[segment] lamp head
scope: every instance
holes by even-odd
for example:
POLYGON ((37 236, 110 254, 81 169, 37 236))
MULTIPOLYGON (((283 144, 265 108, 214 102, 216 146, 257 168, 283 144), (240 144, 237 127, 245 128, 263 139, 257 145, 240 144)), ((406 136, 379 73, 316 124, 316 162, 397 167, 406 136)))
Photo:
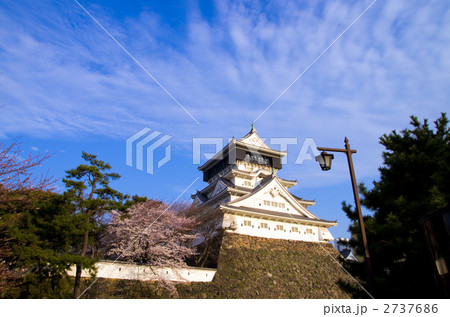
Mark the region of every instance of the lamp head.
POLYGON ((330 170, 332 161, 334 159, 334 155, 323 151, 320 155, 316 156, 316 160, 320 165, 322 170, 325 171, 330 170))

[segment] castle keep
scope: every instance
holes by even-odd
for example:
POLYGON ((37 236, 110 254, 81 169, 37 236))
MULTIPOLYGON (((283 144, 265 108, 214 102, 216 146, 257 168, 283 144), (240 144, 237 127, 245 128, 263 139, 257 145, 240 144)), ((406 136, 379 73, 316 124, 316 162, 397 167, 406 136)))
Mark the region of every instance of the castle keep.
POLYGON ((314 242, 328 242, 334 240, 328 228, 336 226, 338 222, 321 219, 307 209, 316 202, 297 197, 289 192, 289 188, 296 185, 298 181, 284 179, 277 176, 277 171, 282 168, 282 158, 288 153, 272 149, 261 139, 253 125, 251 131, 240 140, 233 139, 218 153, 199 168, 203 173, 203 180, 209 184, 192 196, 195 206, 208 206, 222 210, 223 216, 220 225, 225 231, 265 238, 296 240, 314 242))

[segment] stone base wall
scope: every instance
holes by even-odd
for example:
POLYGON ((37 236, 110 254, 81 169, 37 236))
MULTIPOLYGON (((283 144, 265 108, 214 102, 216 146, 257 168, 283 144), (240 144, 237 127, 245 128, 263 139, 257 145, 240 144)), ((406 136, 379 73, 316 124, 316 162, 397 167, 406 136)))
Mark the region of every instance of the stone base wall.
POLYGON ((337 250, 329 243, 318 243, 288 240, 262 238, 230 233, 225 233, 222 242, 218 263, 217 272, 212 283, 192 283, 178 286, 179 297, 186 298, 353 298, 353 290, 358 290, 358 286, 327 253, 328 253, 339 262, 341 258, 337 250))

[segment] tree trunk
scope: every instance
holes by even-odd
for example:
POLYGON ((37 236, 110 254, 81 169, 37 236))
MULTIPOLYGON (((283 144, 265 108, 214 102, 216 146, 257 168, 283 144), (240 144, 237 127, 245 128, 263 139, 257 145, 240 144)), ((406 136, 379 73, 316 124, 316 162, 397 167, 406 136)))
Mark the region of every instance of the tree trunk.
POLYGON ((82 267, 79 263, 78 265, 77 263, 76 268, 75 284, 74 289, 74 297, 76 300, 80 296, 81 290, 81 279, 82 267))
MULTIPOLYGON (((80 297, 81 293, 81 277, 82 269, 83 269, 81 264, 77 264, 76 267, 76 272, 74 290, 74 298, 77 299, 80 297)), ((83 241, 83 246, 82 250, 80 254, 83 258, 85 256, 87 249, 88 246, 89 230, 86 230, 84 234, 83 241)))

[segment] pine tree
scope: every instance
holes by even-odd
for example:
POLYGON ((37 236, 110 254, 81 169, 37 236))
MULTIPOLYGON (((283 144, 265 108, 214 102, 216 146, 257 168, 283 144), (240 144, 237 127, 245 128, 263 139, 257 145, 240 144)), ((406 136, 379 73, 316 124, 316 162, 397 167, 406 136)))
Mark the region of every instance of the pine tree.
MULTIPOLYGON (((427 213, 448 206, 450 201, 450 136, 447 116, 443 113, 434 123, 434 129, 430 128, 426 119, 422 124, 415 115, 411 117, 412 129, 405 129, 398 133, 394 131, 381 137, 380 142, 386 149, 383 153, 384 165, 379 168, 380 180, 373 182, 373 188, 369 189, 361 183, 360 190, 362 197, 361 204, 373 212, 371 216, 365 216, 365 224, 374 273, 377 293, 379 297, 410 298, 439 296, 434 290, 433 268, 429 259, 423 231, 419 221, 427 213)), ((344 209, 353 223, 350 228, 353 236, 352 245, 359 254, 359 229, 356 219, 356 214, 352 208, 344 203, 344 209)))
POLYGON ((80 239, 82 233, 80 229, 82 224, 80 215, 75 213, 72 205, 61 195, 52 193, 44 196, 33 206, 27 210, 22 210, 22 217, 8 228, 8 233, 14 242, 12 252, 16 259, 15 265, 19 268, 25 269, 22 279, 20 298, 65 298, 69 296, 68 292, 70 283, 67 273, 71 266, 84 260, 78 255, 72 253, 73 249, 77 244, 77 240, 80 239))
POLYGON ((107 172, 112 168, 109 164, 97 159, 97 155, 89 154, 83 151, 82 158, 89 164, 82 164, 75 168, 66 171, 67 175, 63 180, 67 188, 65 193, 66 197, 72 204, 80 216, 83 228, 83 232, 81 240, 79 254, 84 260, 76 264, 76 271, 74 291, 74 297, 79 298, 81 291, 81 275, 83 268, 92 268, 95 261, 95 256, 90 260, 86 258, 89 246, 92 254, 93 250, 93 235, 100 230, 102 217, 107 213, 113 210, 125 210, 131 202, 127 200, 128 196, 121 193, 113 189, 109 186, 110 180, 120 179, 120 174, 107 172))

